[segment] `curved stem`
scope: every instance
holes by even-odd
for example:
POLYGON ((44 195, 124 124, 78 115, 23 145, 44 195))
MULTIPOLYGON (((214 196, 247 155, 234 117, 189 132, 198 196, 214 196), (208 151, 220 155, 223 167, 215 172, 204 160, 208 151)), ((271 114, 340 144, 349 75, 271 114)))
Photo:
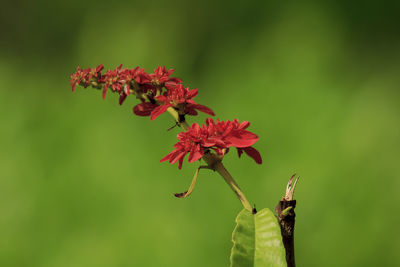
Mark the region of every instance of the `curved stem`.
MULTIPOLYGON (((241 202, 244 208, 252 212, 252 207, 250 203, 247 199, 243 192, 233 178, 226 168, 224 166, 220 160, 219 160, 212 164, 213 169, 219 173, 234 192, 237 196, 241 202)), ((207 157, 203 157, 206 162, 210 165, 207 159, 207 157)))

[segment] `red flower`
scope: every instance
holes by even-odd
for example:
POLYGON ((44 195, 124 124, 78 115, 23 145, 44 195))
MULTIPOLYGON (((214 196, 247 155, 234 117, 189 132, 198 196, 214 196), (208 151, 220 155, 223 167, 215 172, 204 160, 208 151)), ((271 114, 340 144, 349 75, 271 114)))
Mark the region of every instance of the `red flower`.
POLYGON ((140 116, 150 116, 152 112, 157 106, 159 105, 148 102, 144 102, 135 106, 133 109, 134 114, 140 116))
POLYGON ((120 96, 119 103, 121 106, 126 97, 130 94, 131 84, 133 82, 135 82, 140 85, 140 84, 144 84, 150 82, 150 78, 149 74, 146 73, 145 70, 139 67, 134 68, 136 69, 124 69, 120 71, 120 78, 118 82, 123 86, 123 90, 119 90, 120 96))
POLYGON ((119 80, 122 66, 122 64, 119 66, 114 70, 107 70, 103 77, 101 81, 104 82, 103 95, 103 99, 105 99, 107 90, 109 86, 110 86, 113 91, 121 92, 122 85, 119 80))
POLYGON ((77 85, 81 83, 86 77, 88 74, 88 70, 82 70, 78 65, 76 72, 71 74, 70 77, 70 82, 72 89, 73 93, 75 90, 77 85))
POLYGON ((173 107, 177 108, 181 115, 182 114, 197 115, 196 109, 203 112, 213 116, 215 115, 213 111, 207 107, 196 103, 193 99, 198 93, 198 90, 196 89, 189 90, 189 88, 184 88, 182 84, 178 84, 175 86, 170 86, 167 92, 160 96, 155 97, 158 102, 163 103, 154 109, 151 114, 151 120, 153 120, 166 111, 169 107, 173 107))
POLYGON ((101 78, 101 72, 104 68, 103 64, 101 64, 95 68, 90 68, 82 70, 78 65, 77 70, 77 71, 69 76, 71 77, 70 82, 70 83, 72 87, 72 90, 75 91, 76 85, 81 84, 79 83, 84 82, 84 88, 88 87, 93 77, 94 77, 96 81, 101 78))
MULTIPOLYGON (((147 116, 151 115, 156 108, 160 106, 153 101, 156 96, 162 92, 163 86, 168 90, 172 89, 183 81, 178 78, 170 77, 170 75, 174 72, 174 68, 167 71, 164 66, 158 66, 154 71, 154 73, 148 74, 141 82, 142 86, 141 87, 144 93, 145 93, 151 98, 153 102, 143 102, 135 106, 133 109, 134 114, 141 116, 147 116)), ((168 107, 163 107, 157 118, 161 113, 165 112, 168 107)), ((158 108, 156 112, 160 111, 158 108)), ((140 83, 139 81, 136 82, 140 83)))
POLYGON ((161 162, 168 160, 172 164, 179 162, 178 168, 181 169, 183 161, 187 153, 189 153, 189 162, 193 162, 202 158, 205 152, 211 149, 222 156, 228 153, 230 147, 235 147, 238 149, 239 157, 244 152, 254 159, 260 165, 262 162, 261 156, 258 151, 251 146, 258 141, 258 136, 255 134, 246 130, 250 124, 246 121, 239 123, 237 119, 230 121, 217 121, 216 123, 210 118, 208 118, 205 125, 201 127, 195 122, 186 132, 178 133, 178 138, 179 142, 174 145, 175 149, 161 160, 161 162))
POLYGON ((88 85, 89 86, 91 79, 92 81, 93 76, 97 82, 98 79, 101 79, 101 72, 104 68, 103 64, 101 64, 96 67, 97 68, 88 68, 86 71, 88 72, 87 77, 85 77, 86 82, 85 85, 85 89, 88 85))
POLYGON ((180 83, 182 83, 182 80, 178 78, 172 77, 169 76, 174 72, 174 68, 167 71, 165 67, 164 66, 160 66, 155 69, 153 73, 148 74, 149 78, 143 85, 142 88, 146 94, 147 93, 153 96, 160 94, 162 92, 162 88, 165 87, 167 90, 172 87, 180 83))
POLYGON ((167 87, 165 88, 169 89, 169 87, 174 86, 180 83, 182 83, 182 80, 178 78, 173 77, 169 77, 174 71, 174 69, 166 70, 165 66, 159 66, 154 70, 154 74, 149 74, 151 79, 151 83, 153 86, 160 87, 167 87))

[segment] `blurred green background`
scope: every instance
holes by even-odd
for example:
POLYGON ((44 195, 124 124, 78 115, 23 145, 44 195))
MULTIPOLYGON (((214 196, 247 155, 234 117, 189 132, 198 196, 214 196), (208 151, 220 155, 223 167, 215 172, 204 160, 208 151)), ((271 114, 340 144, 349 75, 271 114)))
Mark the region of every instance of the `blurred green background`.
MULTIPOLYGON (((255 146, 263 154, 264 164, 259 166, 246 156, 239 160, 234 152, 229 154, 224 162, 248 197, 260 209, 266 207, 273 209, 283 193, 288 179, 295 172, 301 176, 295 196, 298 201, 295 241, 297 266, 395 266, 400 264, 399 168, 400 130, 400 39, 399 2, 357 1, 290 2, 244 1, 16 1, 2 4, 0 15, 0 116, 1 120, 0 185, 0 266, 74 266, 228 266, 234 218, 241 209, 240 203, 216 172, 201 171, 196 190, 189 199, 175 199, 172 193, 184 191, 189 185, 197 164, 184 163, 182 171, 167 163, 159 163, 159 159, 171 151, 179 129, 165 132, 173 123, 166 113, 152 123, 149 118, 135 117, 131 110, 137 101, 132 97, 119 107, 117 95, 109 94, 104 102, 99 91, 80 88, 73 94, 67 80, 78 64, 86 69, 102 63, 109 69, 122 63, 127 67, 143 66, 149 72, 161 64, 176 69, 175 75, 183 79, 185 84, 200 91, 197 101, 213 108, 219 118, 251 121, 250 129, 261 137, 255 146)), ((203 122, 206 117, 202 115, 189 120, 203 122)))

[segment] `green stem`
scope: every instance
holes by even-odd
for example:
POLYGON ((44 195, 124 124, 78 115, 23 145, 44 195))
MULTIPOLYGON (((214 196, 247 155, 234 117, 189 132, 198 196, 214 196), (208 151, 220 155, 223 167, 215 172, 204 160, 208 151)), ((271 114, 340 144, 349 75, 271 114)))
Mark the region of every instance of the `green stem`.
MULTIPOLYGON (((252 211, 252 207, 250 203, 247 199, 243 192, 233 178, 226 168, 224 166, 221 161, 217 161, 213 166, 214 170, 216 171, 222 176, 226 183, 227 183, 237 196, 241 202, 244 208, 250 211, 252 211)), ((208 164, 207 160, 206 161, 208 164)))
POLYGON ((179 115, 177 111, 172 107, 169 107, 167 110, 174 119, 177 124, 184 130, 186 131, 189 127, 187 123, 185 122, 179 122, 179 115))

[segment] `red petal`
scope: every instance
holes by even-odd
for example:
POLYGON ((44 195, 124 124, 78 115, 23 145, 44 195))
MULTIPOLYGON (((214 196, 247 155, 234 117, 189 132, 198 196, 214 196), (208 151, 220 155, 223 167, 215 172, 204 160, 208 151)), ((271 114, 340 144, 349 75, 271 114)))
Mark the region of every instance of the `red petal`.
POLYGON ((164 102, 164 103, 168 101, 167 97, 166 97, 162 95, 155 97, 158 101, 163 102, 164 102))
POLYGON ((242 130, 237 132, 236 132, 241 138, 246 139, 257 139, 258 141, 258 136, 255 134, 246 130, 242 130))
POLYGON ((179 160, 178 169, 182 169, 182 166, 184 157, 183 157, 179 160))
POLYGON ((194 162, 200 159, 201 157, 202 159, 203 154, 202 150, 200 146, 200 145, 196 144, 198 145, 194 146, 190 152, 189 157, 189 159, 188 159, 190 163, 194 162))
POLYGON ((72 87, 72 91, 74 92, 76 88, 77 82, 78 81, 75 81, 71 82, 72 87))
POLYGON ((166 73, 169 77, 174 71, 174 69, 171 69, 167 71, 166 73))
POLYGON ((241 148, 237 148, 238 156, 240 158, 243 152, 243 149, 241 148))
POLYGON ((195 123, 193 123, 191 127, 195 134, 198 135, 200 134, 200 128, 199 124, 195 123))
POLYGON ((213 116, 215 116, 214 112, 209 108, 203 105, 197 104, 190 104, 191 108, 193 108, 210 115, 213 116))
POLYGON ((135 78, 135 81, 139 84, 143 84, 147 82, 150 82, 151 80, 150 75, 144 72, 143 73, 139 73, 135 78))
POLYGON ((160 162, 163 162, 169 160, 171 156, 176 150, 175 150, 171 152, 161 159, 160 162))
POLYGON ((165 87, 168 91, 173 90, 174 90, 176 85, 177 84, 168 82, 166 83, 165 83, 164 87, 165 85, 165 87))
POLYGON ((228 136, 226 140, 231 143, 230 146, 241 148, 243 148, 248 147, 252 145, 258 141, 258 138, 254 139, 244 139, 240 137, 234 136, 228 136))
POLYGON ((106 83, 103 89, 102 95, 103 97, 103 99, 105 99, 108 85, 106 84, 108 83, 106 83))
POLYGON ((122 94, 121 96, 120 94, 119 103, 121 106, 125 100, 127 96, 126 94, 122 94))
POLYGON ((252 147, 245 147, 247 148, 243 148, 243 149, 247 155, 254 159, 257 164, 262 164, 262 159, 260 154, 259 151, 252 147))
POLYGON ((162 105, 155 108, 151 113, 151 120, 153 120, 159 116, 163 113, 170 107, 173 105, 169 104, 167 105, 162 105))
POLYGON ((134 114, 138 115, 139 116, 150 116, 151 112, 158 106, 157 104, 153 104, 148 102, 144 102, 144 103, 139 104, 134 107, 133 110, 134 114))
POLYGON ((238 129, 245 129, 249 127, 250 123, 248 121, 244 121, 240 123, 238 129))
POLYGON ((101 64, 96 67, 96 72, 99 72, 103 70, 104 68, 103 64, 101 64))
POLYGON ((258 141, 258 136, 255 134, 245 130, 235 130, 237 131, 233 131, 228 135, 226 136, 226 140, 231 143, 231 146, 238 147, 242 148, 251 146, 258 141))
POLYGON ((169 82, 172 83, 178 84, 183 82, 182 81, 182 80, 178 78, 174 77, 170 77, 172 78, 169 78, 169 82))
POLYGON ((213 119, 211 118, 207 118, 206 120, 206 124, 209 125, 215 125, 215 123, 213 119))
POLYGON ((176 162, 182 158, 184 158, 186 154, 186 151, 176 151, 175 153, 171 155, 169 162, 172 164, 176 163, 176 162))
POLYGON ((208 137, 208 138, 203 140, 202 143, 202 145, 206 147, 210 147, 216 145, 220 145, 224 146, 225 144, 221 139, 220 137, 214 136, 212 137, 208 137))
POLYGON ((198 92, 198 89, 193 89, 191 90, 187 93, 186 98, 190 99, 196 96, 197 96, 198 92))
POLYGON ((194 116, 198 115, 198 112, 194 109, 189 106, 186 106, 185 110, 185 114, 189 115, 194 116))
POLYGON ((191 99, 182 99, 184 98, 180 99, 183 100, 182 103, 186 103, 188 107, 189 106, 193 106, 197 105, 197 103, 191 99))
POLYGON ((130 88, 129 84, 125 84, 124 89, 124 93, 127 95, 131 94, 130 93, 130 88))

